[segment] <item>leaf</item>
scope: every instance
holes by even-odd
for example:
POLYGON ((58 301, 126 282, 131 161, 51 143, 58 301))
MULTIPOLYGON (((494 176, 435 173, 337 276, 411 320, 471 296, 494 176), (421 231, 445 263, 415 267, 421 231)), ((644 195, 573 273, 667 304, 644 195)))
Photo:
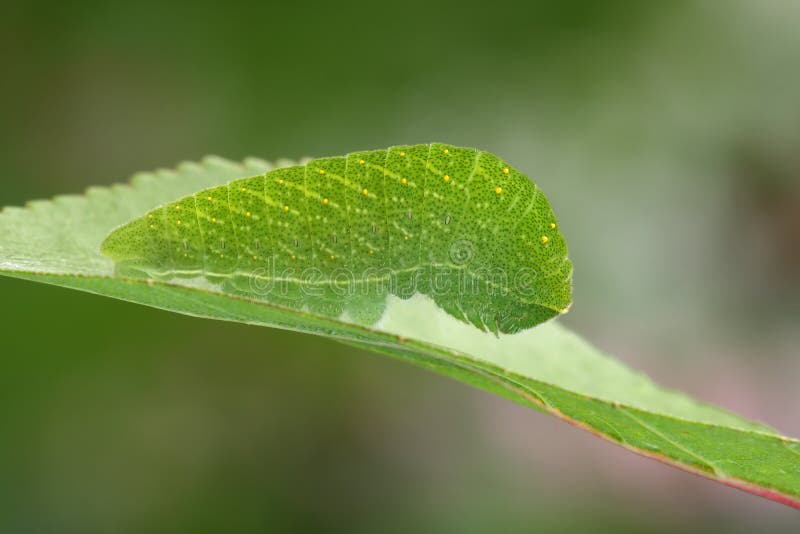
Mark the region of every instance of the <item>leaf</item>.
POLYGON ((181 164, 177 170, 137 175, 131 184, 89 189, 84 196, 62 196, 49 201, 34 201, 24 208, 5 208, 0 215, 0 274, 82 290, 190 315, 309 332, 396 357, 556 416, 631 450, 725 484, 800 508, 800 442, 784 437, 770 428, 654 385, 649 379, 605 355, 553 321, 514 335, 492 336, 454 318, 420 295, 404 300, 390 295, 382 321, 371 328, 300 310, 222 292, 195 279, 151 280, 114 274, 114 262, 100 253, 100 245, 112 230, 162 204, 235 179, 261 173, 274 167, 257 159, 239 165, 217 158, 207 158, 200 164, 181 164))

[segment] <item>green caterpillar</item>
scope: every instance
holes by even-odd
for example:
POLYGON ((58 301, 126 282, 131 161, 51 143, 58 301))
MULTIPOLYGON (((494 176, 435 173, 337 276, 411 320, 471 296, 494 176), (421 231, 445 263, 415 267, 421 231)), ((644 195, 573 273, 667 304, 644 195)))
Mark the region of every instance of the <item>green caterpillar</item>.
POLYGON ((204 277, 229 292, 330 316, 342 316, 363 324, 373 324, 381 317, 389 293, 405 299, 418 292, 429 296, 448 313, 483 330, 513 334, 565 312, 571 303, 572 265, 549 203, 531 180, 489 152, 434 143, 352 153, 346 156, 316 159, 304 165, 274 170, 259 176, 240 179, 167 204, 113 231, 102 244, 102 252, 115 261, 118 275, 163 279, 204 277))

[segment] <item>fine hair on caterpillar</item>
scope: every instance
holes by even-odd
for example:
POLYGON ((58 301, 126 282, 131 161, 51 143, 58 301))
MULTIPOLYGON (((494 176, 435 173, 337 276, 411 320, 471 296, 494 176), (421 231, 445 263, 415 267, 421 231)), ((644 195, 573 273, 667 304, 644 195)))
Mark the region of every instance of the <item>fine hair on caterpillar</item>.
POLYGON ((326 287, 337 297, 346 298, 377 293, 394 294, 411 294, 424 292, 432 297, 458 292, 461 296, 474 296, 482 294, 490 296, 504 296, 511 292, 530 297, 535 297, 535 281, 537 274, 533 268, 524 267, 511 274, 499 267, 484 266, 467 269, 456 265, 440 266, 434 270, 423 271, 417 270, 411 276, 403 277, 396 271, 387 267, 371 267, 359 272, 340 266, 328 274, 315 267, 307 267, 301 270, 289 267, 278 271, 274 261, 267 261, 267 265, 253 269, 247 278, 250 292, 253 296, 266 297, 273 295, 289 298, 301 299, 306 297, 323 296, 326 287), (293 286, 299 287, 300 293, 292 291, 293 286))

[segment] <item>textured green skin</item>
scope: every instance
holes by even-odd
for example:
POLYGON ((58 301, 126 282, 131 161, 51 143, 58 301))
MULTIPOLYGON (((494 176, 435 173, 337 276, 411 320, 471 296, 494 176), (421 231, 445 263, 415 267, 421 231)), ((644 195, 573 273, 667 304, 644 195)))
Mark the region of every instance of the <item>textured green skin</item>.
POLYGON ((223 285, 224 290, 334 317, 346 312, 355 322, 370 324, 380 318, 388 293, 407 298, 417 292, 429 295, 445 312, 487 331, 513 333, 528 328, 566 311, 571 301, 572 266, 567 257, 567 248, 548 202, 531 180, 490 153, 436 143, 392 148, 313 160, 302 166, 280 169, 203 191, 161 207, 113 231, 102 245, 102 252, 117 262, 117 271, 157 279, 204 276, 223 285))

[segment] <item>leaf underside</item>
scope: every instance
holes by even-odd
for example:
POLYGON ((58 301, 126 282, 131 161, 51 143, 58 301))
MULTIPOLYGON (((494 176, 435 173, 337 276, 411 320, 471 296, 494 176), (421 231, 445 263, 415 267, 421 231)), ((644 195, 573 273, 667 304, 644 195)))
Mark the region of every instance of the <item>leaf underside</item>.
POLYGON ((418 295, 406 300, 390 296, 381 320, 371 328, 298 309, 224 292, 190 279, 155 280, 116 275, 114 262, 100 253, 100 245, 112 230, 163 204, 234 180, 294 164, 284 160, 275 165, 253 158, 239 164, 212 157, 197 163, 184 163, 175 170, 138 174, 129 185, 90 189, 82 196, 61 196, 49 201, 34 201, 24 208, 5 208, 0 214, 0 274, 76 289, 190 315, 307 332, 399 358, 558 417, 635 452, 734 487, 800 508, 800 443, 765 426, 661 388, 596 349, 553 321, 514 335, 490 336, 440 310, 429 298, 418 295))

